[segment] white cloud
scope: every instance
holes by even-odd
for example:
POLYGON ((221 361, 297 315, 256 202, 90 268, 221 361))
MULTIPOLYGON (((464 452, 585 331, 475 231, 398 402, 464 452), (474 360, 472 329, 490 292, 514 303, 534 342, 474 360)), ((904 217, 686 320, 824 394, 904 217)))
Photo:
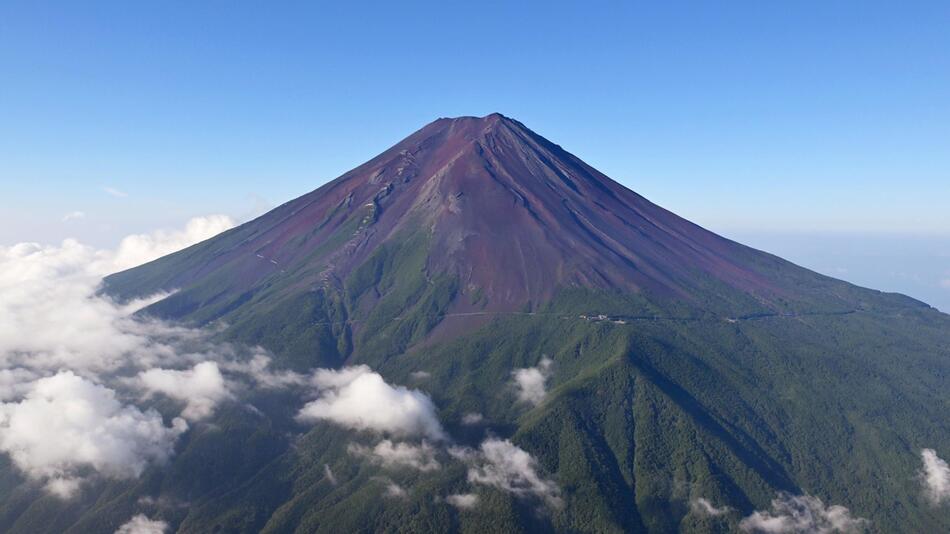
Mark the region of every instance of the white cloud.
POLYGON ((48 480, 44 487, 47 492, 61 499, 70 499, 78 492, 83 481, 81 478, 73 478, 65 477, 63 478, 55 478, 48 480))
POLYGON ((553 363, 551 359, 544 356, 536 367, 518 369, 514 370, 512 374, 516 385, 518 389, 518 396, 520 400, 535 405, 540 404, 544 399, 546 395, 546 381, 550 377, 553 363))
POLYGON ((72 211, 65 214, 62 218, 62 222, 67 222, 73 220, 77 220, 85 218, 86 214, 81 211, 72 211))
POLYGON ((436 457, 436 450, 426 442, 416 445, 400 442, 395 443, 390 440, 383 440, 372 448, 356 444, 349 444, 348 453, 368 458, 374 462, 389 468, 407 467, 424 472, 438 470, 441 466, 436 457))
POLYGON ((471 493, 466 494, 456 494, 448 495, 444 500, 451 505, 463 510, 474 508, 478 503, 479 499, 477 494, 471 493))
MULTIPOLYGON (((0 367, 57 370, 61 368, 89 371, 113 370, 129 360, 144 366, 151 361, 166 361, 177 352, 163 343, 156 342, 156 337, 179 336, 187 331, 156 322, 133 320, 131 314, 158 297, 121 305, 95 294, 103 276, 144 258, 145 248, 126 240, 118 253, 94 249, 73 240, 66 240, 59 246, 44 246, 33 243, 23 243, 8 247, 0 247, 0 315, 6 319, 0 322, 0 367)), ((150 255, 188 244, 204 235, 200 229, 214 226, 212 217, 192 220, 185 232, 171 234, 170 240, 163 241, 157 233, 151 237, 150 255)))
POLYGON ((107 186, 103 186, 101 189, 106 193, 111 196, 118 198, 123 198, 128 197, 128 194, 125 192, 112 187, 107 186))
POLYGON ((138 476, 150 462, 162 462, 171 454, 174 441, 188 426, 182 419, 176 419, 172 427, 165 427, 160 415, 153 411, 143 412, 132 406, 123 405, 116 399, 114 391, 80 377, 69 371, 35 381, 23 401, 0 404, 0 450, 9 454, 14 464, 30 478, 48 483, 48 490, 61 496, 69 496, 79 487, 78 480, 83 470, 90 468, 102 475, 113 478, 130 478, 138 476))
POLYGON ((871 523, 867 519, 853 517, 848 509, 839 505, 827 506, 817 497, 805 495, 797 496, 782 492, 771 504, 771 511, 757 511, 740 521, 739 526, 742 531, 769 534, 822 534, 863 532, 871 523))
POLYGON ((703 515, 717 517, 731 512, 733 509, 727 506, 716 508, 707 498, 697 498, 690 501, 690 507, 692 512, 698 515, 703 515))
POLYGON ((152 520, 143 514, 138 514, 130 519, 128 522, 119 527, 114 534, 164 534, 168 528, 168 524, 160 520, 152 520))
POLYGON ((165 231, 161 230, 148 234, 131 235, 124 238, 120 243, 113 262, 117 271, 137 266, 203 241, 231 228, 236 224, 230 217, 223 215, 212 215, 210 216, 192 218, 186 225, 185 229, 180 231, 165 231))
POLYGON ((327 420, 356 430, 367 430, 391 434, 395 436, 424 436, 438 440, 446 439, 446 435, 439 422, 434 405, 427 395, 417 390, 411 390, 401 386, 391 386, 378 374, 365 365, 337 370, 322 369, 315 372, 312 383, 320 390, 319 398, 306 404, 299 412, 298 418, 303 421, 327 420))
POLYGON ((150 393, 160 393, 172 398, 187 403, 181 415, 187 419, 194 421, 206 418, 212 415, 216 406, 221 402, 232 397, 217 363, 208 361, 196 364, 193 368, 185 370, 151 369, 141 372, 138 376, 139 383, 150 393))
POLYGON ((83 366, 104 361, 119 354, 141 348, 143 341, 120 324, 130 311, 109 301, 94 296, 96 287, 109 262, 108 253, 91 249, 68 239, 59 247, 48 247, 27 243, 0 248, 0 315, 6 318, 0 322, 0 365, 7 368, 17 365, 53 369, 63 366, 83 366))
POLYGON ((950 289, 950 278, 944 278, 939 281, 940 288, 941 287, 945 289, 950 289))
POLYGON ((423 380, 427 379, 431 377, 431 373, 424 371, 415 371, 410 373, 410 377, 414 380, 423 380))
POLYGON ((923 469, 921 473, 921 478, 924 484, 925 497, 935 506, 940 504, 945 501, 950 502, 950 467, 947 462, 940 458, 933 449, 924 449, 920 452, 923 464, 923 469))
POLYGON ((541 477, 537 471, 537 462, 530 454, 506 440, 492 439, 486 440, 480 445, 477 464, 468 469, 468 480, 473 483, 482 484, 496 487, 519 496, 534 496, 544 500, 550 507, 559 508, 563 504, 560 495, 560 490, 555 482, 541 477))
POLYGON ((461 421, 463 425, 476 425, 482 422, 484 418, 482 414, 473 412, 468 413, 464 414, 461 421))
POLYGON ((408 497, 408 493, 406 489, 393 482, 391 482, 386 485, 384 496, 392 498, 404 498, 408 497))

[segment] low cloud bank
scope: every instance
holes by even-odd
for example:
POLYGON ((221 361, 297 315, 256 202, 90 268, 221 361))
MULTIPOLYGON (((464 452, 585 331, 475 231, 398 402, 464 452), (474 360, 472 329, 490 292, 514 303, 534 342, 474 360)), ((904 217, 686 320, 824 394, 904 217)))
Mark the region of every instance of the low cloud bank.
MULTIPOLYGON (((0 449, 10 455, 14 465, 30 479, 42 481, 50 492, 65 498, 76 494, 86 473, 116 478, 137 477, 148 464, 164 461, 172 452, 177 437, 188 428, 184 420, 199 421, 212 416, 220 404, 251 388, 316 388, 320 396, 300 411, 301 420, 326 419, 351 428, 376 431, 400 437, 420 436, 437 441, 446 438, 430 398, 422 392, 388 384, 366 366, 333 371, 321 370, 312 376, 273 369, 271 359, 264 352, 213 343, 207 333, 133 316, 135 312, 162 296, 121 305, 96 293, 103 275, 147 261, 209 237, 234 225, 227 217, 215 216, 191 220, 183 231, 131 236, 123 240, 116 251, 98 250, 69 239, 59 246, 43 246, 29 243, 0 248, 0 315, 10 320, 0 321, 0 449), (182 404, 181 416, 172 427, 164 427, 159 413, 122 402, 144 401, 161 394, 182 404)), ((373 457, 389 463, 403 462, 425 471, 437 465, 430 451, 420 446, 417 450, 390 443, 391 447, 377 446, 373 457)))
POLYGON ((131 236, 123 240, 116 251, 95 249, 70 239, 57 246, 22 243, 0 249, 0 345, 0 451, 7 453, 15 466, 30 479, 43 482, 48 491, 65 499, 75 494, 87 476, 126 478, 138 476, 150 463, 162 463, 172 452, 174 443, 188 425, 180 417, 168 428, 155 410, 143 410, 122 400, 128 383, 119 373, 144 371, 145 385, 185 402, 184 417, 197 419, 220 399, 220 383, 209 387, 209 365, 197 366, 180 376, 162 368, 151 374, 147 371, 156 364, 194 365, 205 359, 224 357, 195 351, 193 346, 204 334, 158 322, 133 318, 133 313, 161 296, 120 305, 96 294, 103 275, 142 263, 207 238, 234 225, 223 215, 192 219, 183 231, 131 236), (171 376, 184 381, 176 385, 160 379, 171 376))
POLYGON ((553 361, 544 356, 536 367, 528 368, 516 369, 512 374, 518 393, 519 400, 535 405, 540 404, 546 396, 546 382, 552 373, 553 361))
POLYGON ((0 322, 0 366, 6 369, 17 367, 45 370, 68 368, 95 371, 111 370, 119 366, 132 354, 148 357, 150 343, 145 334, 149 325, 137 324, 128 316, 144 303, 139 302, 124 306, 94 295, 102 275, 108 272, 112 265, 109 253, 93 249, 67 239, 60 247, 47 247, 28 243, 0 248, 0 315, 6 318, 0 322))
POLYGON ((950 466, 942 459, 938 456, 935 450, 931 449, 922 449, 921 456, 923 467, 921 474, 921 478, 924 485, 924 493, 929 502, 935 506, 945 502, 950 502, 950 466))
MULTIPOLYGON (((430 398, 421 391, 390 384, 367 366, 315 371, 312 375, 274 369, 266 351, 213 342, 209 333, 135 316, 135 312, 166 295, 120 304, 97 294, 102 277, 192 245, 233 226, 233 221, 223 215, 192 219, 182 231, 164 231, 126 237, 114 251, 96 249, 70 239, 55 247, 28 243, 0 248, 0 315, 10 320, 0 321, 0 448, 28 478, 43 483, 49 492, 67 498, 77 493, 86 477, 128 478, 137 476, 150 465, 164 462, 172 453, 178 437, 189 427, 185 420, 196 422, 212 417, 222 402, 239 397, 250 389, 297 388, 302 393, 316 391, 317 398, 305 404, 298 414, 303 421, 326 420, 352 429, 372 431, 400 438, 418 437, 436 441, 447 439, 430 398), (179 402, 182 410, 171 426, 165 426, 158 411, 140 408, 158 395, 179 402)), ((425 441, 420 446, 384 440, 370 449, 355 451, 387 467, 403 466, 424 472, 440 468, 435 449, 425 441)), ((336 480, 327 466, 327 479, 336 480)))
POLYGON ((839 505, 826 506, 818 497, 804 495, 796 496, 783 492, 771 502, 771 509, 767 511, 757 511, 740 521, 739 528, 745 532, 768 534, 820 534, 864 532, 871 523, 866 519, 853 517, 847 508, 839 505))
POLYGON ((170 456, 176 438, 188 428, 184 420, 176 419, 171 427, 164 426, 161 416, 155 411, 143 412, 133 406, 124 405, 116 399, 114 391, 80 377, 69 371, 63 371, 53 376, 35 380, 22 401, 0 404, 0 450, 8 454, 15 465, 31 479, 43 481, 50 492, 68 498, 79 489, 82 471, 90 467, 103 476, 122 479, 137 477, 150 462, 163 462, 170 456))
POLYGON ((0 322, 0 368, 7 369, 18 367, 46 370, 70 369, 91 372, 111 371, 132 360, 144 366, 149 362, 166 360, 175 353, 175 349, 155 340, 183 335, 183 331, 158 322, 133 320, 131 314, 161 296, 120 305, 96 294, 102 276, 158 257, 208 237, 234 223, 222 216, 191 219, 184 232, 164 232, 126 238, 116 251, 93 249, 74 240, 66 240, 59 246, 45 246, 34 243, 24 243, 0 248, 0 315, 8 319, 0 322))
POLYGON ((373 431, 401 437, 420 436, 438 440, 446 440, 446 435, 437 417, 435 407, 430 398, 423 392, 389 384, 367 366, 363 365, 339 370, 322 369, 315 372, 312 382, 319 390, 319 398, 306 404, 297 415, 300 421, 326 420, 352 429, 373 431))
POLYGON ((203 241, 234 227, 235 223, 230 217, 223 215, 213 215, 189 219, 183 231, 167 231, 161 230, 148 234, 138 234, 125 237, 121 242, 112 261, 115 271, 122 270, 137 266, 203 241))

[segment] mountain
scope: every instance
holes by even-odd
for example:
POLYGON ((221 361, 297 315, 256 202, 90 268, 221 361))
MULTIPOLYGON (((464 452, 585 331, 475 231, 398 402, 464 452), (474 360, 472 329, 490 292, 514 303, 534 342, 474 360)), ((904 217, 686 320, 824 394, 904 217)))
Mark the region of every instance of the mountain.
MULTIPOLYGON (((296 349, 275 338, 269 347, 303 367, 342 364, 360 350, 339 340, 390 327, 400 332, 396 353, 444 329, 447 338, 488 321, 495 312, 535 312, 572 288, 634 296, 637 304, 626 302, 620 314, 651 316, 666 311, 686 316, 709 313, 725 317, 819 313, 848 313, 873 302, 884 302, 879 295, 857 289, 715 235, 647 201, 514 120, 495 114, 480 118, 438 119, 363 165, 320 188, 210 241, 107 279, 108 292, 123 298, 177 289, 176 294, 150 308, 149 313, 199 324, 225 319, 234 333, 252 331, 247 341, 269 340, 268 330, 295 331, 288 339, 309 338, 296 349), (316 331, 311 323, 346 324, 346 332, 316 331), (310 309, 310 324, 298 324, 297 310, 310 309)), ((603 312, 595 307, 579 311, 603 312)))
POLYGON ((326 422, 304 427, 292 418, 300 406, 280 392, 251 391, 256 416, 236 403, 222 408, 211 423, 188 432, 167 467, 150 469, 137 481, 103 482, 80 503, 62 508, 0 493, 0 524, 12 531, 99 531, 114 518, 127 518, 146 494, 191 506, 162 508, 162 514, 179 532, 442 532, 727 532, 780 495, 814 496, 871 522, 859 524, 875 532, 950 532, 950 513, 923 500, 918 472, 924 447, 950 457, 950 317, 908 297, 859 288, 720 237, 644 199, 511 118, 495 115, 436 120, 358 168, 237 228, 174 254, 107 278, 102 291, 120 300, 171 292, 139 313, 209 330, 221 341, 262 346, 288 371, 367 365, 391 382, 426 391, 454 445, 477 449, 487 435, 509 441, 535 458, 547 501, 523 488, 484 484, 451 455, 442 455, 442 469, 391 471, 353 454, 353 442, 372 444, 367 435, 326 422), (546 384, 537 402, 520 401, 512 376, 546 384), (477 507, 453 506, 446 496, 477 491, 477 507), (405 493, 394 496, 380 480, 396 481, 405 493), (711 503, 712 511, 697 510, 697 502, 711 503))
MULTIPOLYGON (((755 268, 755 261, 770 261, 701 229, 652 204, 511 119, 496 114, 481 118, 439 119, 367 163, 315 191, 297 199, 232 232, 229 240, 220 239, 191 252, 171 269, 171 258, 148 267, 148 271, 173 270, 152 283, 152 288, 186 287, 224 271, 234 273, 235 281, 217 300, 257 288, 277 272, 302 283, 341 292, 350 276, 381 250, 403 248, 412 238, 424 240, 426 272, 451 277, 460 283, 452 309, 476 309, 461 296, 480 295, 478 309, 505 310, 521 309, 529 302, 548 302, 561 287, 583 287, 655 292, 685 297, 701 289, 696 278, 709 278, 739 290, 773 296, 783 291, 755 268)), ((112 287, 125 287, 143 275, 141 270, 111 278, 112 287)))

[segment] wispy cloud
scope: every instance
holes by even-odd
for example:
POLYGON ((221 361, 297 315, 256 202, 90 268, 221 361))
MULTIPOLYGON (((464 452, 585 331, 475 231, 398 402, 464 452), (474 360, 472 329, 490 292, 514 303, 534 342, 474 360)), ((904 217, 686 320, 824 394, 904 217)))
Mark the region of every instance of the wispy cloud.
POLYGON ((328 464, 324 464, 324 472, 325 478, 332 484, 330 485, 336 486, 338 483, 337 479, 331 468, 328 464))
POLYGON ((62 222, 68 222, 73 220, 77 220, 85 218, 86 214, 81 211, 72 211, 65 214, 62 218, 62 222))
POLYGON ((407 490, 387 477, 378 476, 371 479, 380 482, 384 485, 384 489, 383 496, 388 498, 403 499, 408 497, 409 493, 407 490))
POLYGON ((274 370, 272 364, 273 359, 261 349, 257 347, 251 357, 246 359, 228 359, 218 363, 222 370, 243 375, 255 383, 256 387, 263 389, 281 389, 291 387, 301 387, 310 385, 311 379, 309 375, 287 370, 274 370))
POLYGON ((101 189, 106 193, 111 196, 118 198, 122 198, 129 197, 127 193, 116 188, 107 186, 103 186, 101 189))
POLYGON ((838 505, 826 506, 818 497, 803 495, 796 496, 781 491, 777 498, 772 500, 770 511, 757 511, 740 521, 739 528, 746 532, 766 534, 829 534, 834 532, 847 534, 865 531, 870 524, 868 520, 852 516, 848 508, 838 505))
POLYGON ((477 453, 471 452, 457 451, 455 456, 459 458, 467 458, 476 462, 468 471, 468 480, 473 483, 493 486, 518 496, 533 496, 541 499, 552 508, 560 508, 563 504, 560 494, 560 489, 554 481, 542 477, 538 472, 537 461, 526 451, 518 447, 508 440, 491 438, 482 442, 477 453))
POLYGON ((714 506, 708 499, 699 497, 690 501, 690 509, 694 514, 715 517, 722 516, 734 510, 732 508, 727 506, 719 507, 714 506))
POLYGON ((437 460, 435 448, 425 442, 418 445, 399 442, 395 443, 390 440, 383 440, 372 448, 356 444, 350 444, 347 451, 352 455, 369 458, 371 461, 390 468, 407 467, 424 472, 438 470, 441 466, 437 460))

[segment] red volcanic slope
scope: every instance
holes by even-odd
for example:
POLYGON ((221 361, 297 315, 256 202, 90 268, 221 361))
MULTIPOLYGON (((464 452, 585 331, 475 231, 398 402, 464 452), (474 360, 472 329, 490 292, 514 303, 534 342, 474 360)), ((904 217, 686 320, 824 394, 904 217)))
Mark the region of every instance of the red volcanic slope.
POLYGON ((558 286, 569 285, 635 289, 645 287, 678 290, 697 268, 735 286, 751 289, 768 284, 758 274, 733 262, 737 245, 706 231, 645 200, 516 121, 496 113, 482 118, 438 119, 380 155, 325 186, 295 201, 289 218, 255 238, 262 254, 290 264, 308 253, 297 246, 286 247, 297 236, 323 226, 309 241, 316 245, 347 221, 350 211, 374 210, 376 219, 337 261, 336 269, 345 272, 370 251, 409 224, 422 224, 434 233, 429 268, 434 272, 452 271, 459 275, 462 288, 481 288, 489 302, 517 304, 546 300, 558 286), (325 217, 339 207, 343 208, 325 225, 325 217))
MULTIPOLYGON (((811 285, 812 293, 825 283, 815 274, 713 234, 653 204, 512 119, 494 113, 485 117, 439 118, 366 163, 310 193, 285 204, 255 220, 178 255, 154 289, 184 288, 227 268, 227 292, 234 293, 272 282, 275 276, 292 277, 299 288, 333 285, 341 288, 346 277, 384 243, 397 241, 414 232, 425 231, 430 239, 427 273, 458 275, 460 295, 479 291, 482 309, 505 310, 543 302, 565 287, 580 286, 667 295, 688 301, 700 292, 736 290, 771 309, 778 300, 800 300, 801 283, 811 285)), ((458 298, 455 310, 471 300, 458 298)), ((124 273, 111 280, 121 282, 124 273)))

